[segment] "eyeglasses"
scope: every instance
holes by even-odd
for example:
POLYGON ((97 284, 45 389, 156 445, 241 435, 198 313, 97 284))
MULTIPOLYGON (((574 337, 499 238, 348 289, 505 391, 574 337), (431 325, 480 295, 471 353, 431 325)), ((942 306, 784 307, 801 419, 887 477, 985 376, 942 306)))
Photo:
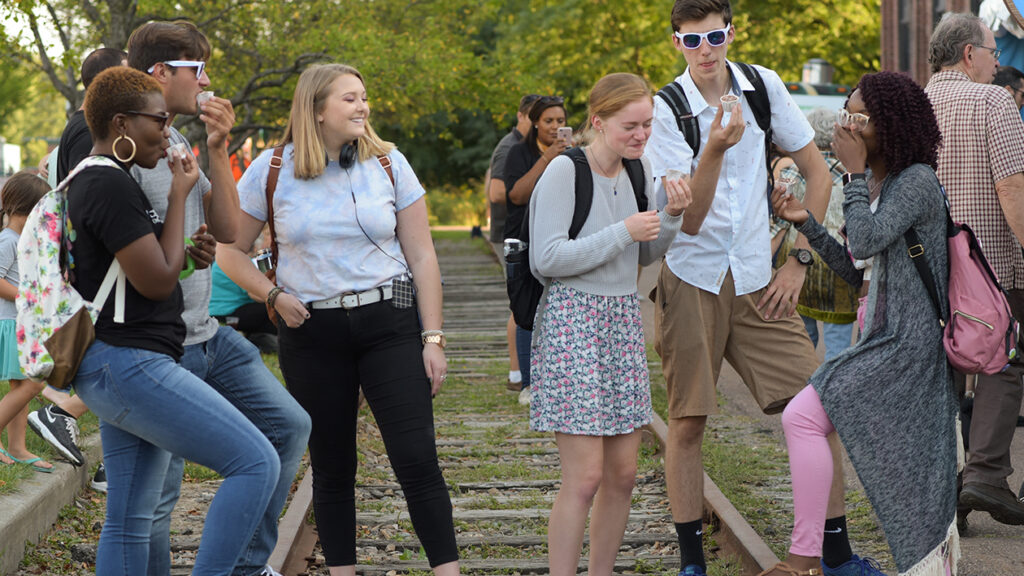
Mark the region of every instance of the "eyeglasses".
POLYGON ((995 59, 998 60, 1001 54, 1002 50, 998 48, 989 47, 981 45, 972 45, 978 48, 982 48, 988 50, 992 52, 995 59))
MULTIPOLYGON (((206 63, 202 61, 180 60, 174 60, 170 61, 165 61, 161 63, 173 68, 176 67, 190 67, 195 68, 195 74, 197 79, 201 77, 205 69, 206 63)), ((156 65, 152 65, 147 71, 151 75, 154 71, 156 65)))
POLYGON ((706 39, 709 46, 714 47, 718 47, 725 43, 731 28, 731 22, 725 28, 714 30, 704 33, 686 33, 674 32, 675 36, 680 39, 684 47, 688 49, 697 49, 701 45, 702 41, 706 39))
POLYGON ((167 112, 159 113, 151 113, 131 110, 124 113, 128 115, 141 116, 149 118, 159 122, 162 128, 170 125, 171 119, 171 115, 167 112))
POLYGON ((860 131, 866 128, 870 118, 869 116, 862 113, 849 113, 845 108, 837 110, 836 122, 842 127, 848 128, 852 131, 860 131))

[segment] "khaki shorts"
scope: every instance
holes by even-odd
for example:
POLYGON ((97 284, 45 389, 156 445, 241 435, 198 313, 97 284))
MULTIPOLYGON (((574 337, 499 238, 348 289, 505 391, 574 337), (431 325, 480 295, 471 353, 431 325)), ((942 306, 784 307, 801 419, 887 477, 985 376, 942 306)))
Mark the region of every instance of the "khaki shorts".
POLYGON ((791 398, 804 388, 819 362, 799 315, 771 321, 765 320, 755 305, 767 288, 737 297, 731 272, 727 274, 718 295, 699 289, 679 279, 663 261, 658 280, 655 301, 655 348, 661 357, 667 387, 670 418, 718 414, 716 387, 723 358, 738 372, 765 414, 780 413, 791 398))

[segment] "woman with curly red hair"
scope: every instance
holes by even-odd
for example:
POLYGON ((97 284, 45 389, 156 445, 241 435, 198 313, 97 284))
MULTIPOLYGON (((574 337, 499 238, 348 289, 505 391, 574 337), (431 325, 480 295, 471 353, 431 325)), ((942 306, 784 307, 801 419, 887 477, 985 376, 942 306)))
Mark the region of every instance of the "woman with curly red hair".
MULTIPOLYGON (((858 343, 820 366, 805 389, 790 402, 783 415, 793 481, 794 529, 788 558, 762 575, 883 575, 877 561, 852 555, 843 518, 825 520, 833 464, 826 436, 837 430, 884 530, 899 573, 925 576, 953 574, 960 551, 955 523, 956 477, 955 397, 939 324, 930 305, 928 292, 908 252, 904 234, 912 228, 916 232, 939 294, 947 292, 946 203, 934 171, 941 137, 931 105, 923 89, 902 73, 883 72, 864 76, 840 113, 843 125, 836 125, 833 148, 849 172, 844 176, 846 247, 835 241, 797 200, 778 191, 772 197, 776 214, 797 225, 826 263, 838 274, 857 287, 863 278, 851 259, 875 258, 864 329, 858 343), (877 211, 870 208, 873 195, 878 197, 877 211)), ((943 298, 941 314, 948 315, 948 304, 943 298)))

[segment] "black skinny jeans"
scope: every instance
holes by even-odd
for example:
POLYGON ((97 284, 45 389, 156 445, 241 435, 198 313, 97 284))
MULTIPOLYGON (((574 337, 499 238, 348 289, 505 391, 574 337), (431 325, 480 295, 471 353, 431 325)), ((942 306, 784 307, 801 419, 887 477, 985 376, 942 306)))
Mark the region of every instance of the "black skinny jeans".
POLYGON ((377 421, 394 471, 404 493, 414 527, 432 567, 458 560, 449 494, 438 464, 429 382, 423 366, 419 326, 416 308, 394 309, 388 301, 348 310, 339 309, 311 310, 311 316, 300 328, 288 328, 283 321, 279 324, 280 365, 291 394, 309 412, 313 423, 309 444, 313 478, 313 500, 319 536, 328 566, 355 565, 355 513, 354 490, 357 465, 356 422, 360 386, 377 421))

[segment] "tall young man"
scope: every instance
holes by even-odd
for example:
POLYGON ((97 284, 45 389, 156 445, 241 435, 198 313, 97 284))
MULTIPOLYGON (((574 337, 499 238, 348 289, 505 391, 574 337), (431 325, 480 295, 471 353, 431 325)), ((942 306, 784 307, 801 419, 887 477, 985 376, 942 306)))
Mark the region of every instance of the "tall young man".
MULTIPOLYGON (((185 353, 180 364, 207 382, 251 420, 267 437, 280 455, 281 471, 275 492, 250 543, 237 562, 233 574, 239 576, 274 573, 266 564, 277 538, 277 523, 311 430, 310 418, 264 365, 256 347, 232 328, 222 327, 208 313, 212 282, 210 269, 202 269, 181 281, 185 303, 184 318, 186 325, 185 353)), ((195 236, 196 250, 214 251, 213 242, 233 242, 239 213, 239 202, 225 143, 235 118, 230 101, 216 97, 199 107, 195 97, 211 84, 205 67, 211 50, 207 39, 192 23, 149 22, 134 31, 128 45, 129 65, 150 74, 161 85, 169 113, 197 115, 206 128, 209 157, 209 178, 203 173, 186 201, 185 231, 205 228, 208 233, 195 236)), ((184 462, 179 457, 171 458, 163 493, 154 515, 148 576, 168 576, 170 572, 169 536, 170 514, 179 494, 184 462)), ((167 206, 167 194, 172 174, 164 159, 153 169, 132 168, 133 176, 138 180, 154 209, 162 216, 167 206)), ((180 132, 170 127, 170 144, 184 143, 190 151, 192 146, 180 132)))
MULTIPOLYGON (((765 413, 780 413, 791 398, 805 386, 819 363, 800 319, 794 312, 809 262, 808 241, 801 236, 796 241, 793 255, 772 278, 765 141, 749 103, 755 87, 738 66, 725 58, 735 36, 729 0, 676 0, 672 12, 673 46, 686 59, 687 69, 677 78, 699 127, 701 141, 697 153, 690 147, 670 106, 661 98, 655 98, 655 121, 646 152, 652 162, 654 178, 664 178, 671 169, 688 176, 694 200, 684 216, 682 229, 666 256, 658 279, 656 303, 656 347, 662 358, 668 391, 670 421, 666 461, 666 482, 680 543, 682 575, 704 575, 706 568, 702 546, 702 510, 703 474, 701 447, 707 416, 718 413, 716 386, 723 358, 736 369, 765 413), (727 117, 720 102, 727 93, 738 97, 738 105, 727 117)), ((775 72, 756 66, 770 101, 773 142, 792 156, 807 182, 805 204, 819 220, 824 216, 831 188, 828 169, 813 142, 814 132, 775 72)), ((835 525, 842 521, 841 472, 836 475, 828 516, 835 525)))

